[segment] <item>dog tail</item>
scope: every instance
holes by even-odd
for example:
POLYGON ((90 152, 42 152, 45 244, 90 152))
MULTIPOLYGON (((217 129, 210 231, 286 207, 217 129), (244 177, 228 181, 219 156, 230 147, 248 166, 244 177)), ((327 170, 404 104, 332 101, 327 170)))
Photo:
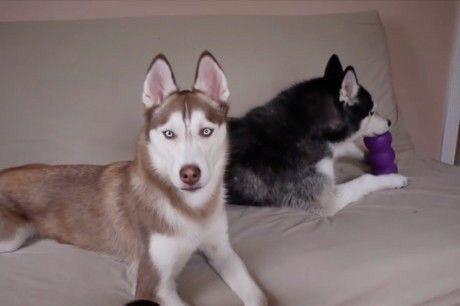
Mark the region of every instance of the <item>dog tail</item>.
POLYGON ((161 305, 157 303, 152 301, 146 300, 137 300, 130 302, 124 306, 159 306, 161 305))

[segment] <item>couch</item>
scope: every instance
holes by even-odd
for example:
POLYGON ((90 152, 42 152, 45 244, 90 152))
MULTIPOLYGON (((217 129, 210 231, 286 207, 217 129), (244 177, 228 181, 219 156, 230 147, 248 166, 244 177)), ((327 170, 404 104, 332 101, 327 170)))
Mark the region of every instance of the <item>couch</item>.
MULTIPOLYGON (((393 91, 384 31, 377 12, 358 13, 317 16, 186 16, 95 20, 0 23, 0 141, 0 168, 32 162, 59 163, 104 163, 132 158, 136 134, 143 121, 140 94, 145 71, 153 55, 163 51, 168 57, 181 87, 187 89, 191 85, 197 58, 203 49, 210 49, 221 63, 227 75, 231 93, 231 114, 237 116, 266 101, 280 90, 297 81, 321 75, 330 54, 337 53, 345 65, 354 65, 360 82, 372 93, 380 113, 395 121, 393 133, 399 171, 409 177, 409 186, 403 189, 376 192, 349 206, 332 218, 314 218, 301 210, 228 205, 231 242, 269 297, 270 305, 289 306, 320 305, 441 305, 460 303, 460 169, 424 158, 415 150, 404 128, 404 118, 399 114, 393 91)), ((16 306, 35 305, 45 306, 121 305, 132 299, 125 263, 109 256, 98 254, 48 240, 30 242, 15 253, 0 255, 0 305, 16 306)), ((223 306, 242 305, 238 299, 198 253, 192 258, 179 278, 179 292, 188 302, 202 306, 223 306)), ((369 170, 365 165, 345 160, 336 165, 340 180, 351 178, 369 170)), ((418 101, 411 101, 416 111, 418 101)))

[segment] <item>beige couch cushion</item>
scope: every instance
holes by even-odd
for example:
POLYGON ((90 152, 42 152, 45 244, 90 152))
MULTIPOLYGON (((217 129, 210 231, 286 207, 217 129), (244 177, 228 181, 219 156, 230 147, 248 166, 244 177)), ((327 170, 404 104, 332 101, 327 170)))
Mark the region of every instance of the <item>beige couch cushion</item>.
POLYGON ((376 12, 351 14, 301 17, 253 17, 249 16, 169 17, 83 21, 0 23, 0 38, 2 42, 0 68, 0 138, 2 142, 0 168, 13 165, 34 162, 63 163, 104 163, 132 158, 135 135, 142 123, 141 87, 147 66, 155 53, 164 52, 170 60, 181 88, 188 88, 192 85, 197 58, 203 49, 210 49, 220 61, 228 77, 231 94, 231 115, 241 115, 252 107, 266 102, 280 90, 296 82, 322 74, 328 59, 332 53, 337 53, 345 65, 352 64, 357 68, 359 81, 371 91, 383 114, 388 115, 394 120, 395 110, 384 32, 376 12))
MULTIPOLYGON (((312 219, 300 210, 229 206, 230 234, 235 248, 269 296, 271 306, 335 305, 451 305, 460 303, 460 204, 459 169, 417 159, 409 152, 403 152, 402 171, 410 175, 410 186, 404 190, 379 192, 369 196, 330 219, 312 219)), ((120 305, 131 299, 125 265, 109 257, 49 241, 41 241, 10 254, 0 254, 0 305, 17 306, 31 305, 52 306, 120 305)), ((179 277, 179 291, 186 300, 197 306, 231 306, 242 305, 238 299, 201 257, 195 255, 179 277)))

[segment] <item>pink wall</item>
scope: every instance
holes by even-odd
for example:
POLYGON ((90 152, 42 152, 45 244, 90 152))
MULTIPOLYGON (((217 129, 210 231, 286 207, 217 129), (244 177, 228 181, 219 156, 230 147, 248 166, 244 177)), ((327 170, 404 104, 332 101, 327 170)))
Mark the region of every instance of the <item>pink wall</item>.
POLYGON ((452 1, 244 1, 87 1, 2 1, 0 5, 0 21, 106 18, 112 17, 166 15, 230 14, 249 15, 257 14, 268 15, 300 15, 345 12, 353 12, 367 10, 379 10, 387 35, 391 61, 393 79, 397 100, 408 130, 418 150, 426 155, 439 159, 440 155, 446 107, 448 81, 450 69, 456 2, 452 1))

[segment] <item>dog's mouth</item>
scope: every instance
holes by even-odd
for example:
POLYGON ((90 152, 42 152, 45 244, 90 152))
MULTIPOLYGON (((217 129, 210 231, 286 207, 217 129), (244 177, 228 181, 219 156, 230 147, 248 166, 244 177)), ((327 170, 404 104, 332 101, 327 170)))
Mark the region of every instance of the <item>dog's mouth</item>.
POLYGON ((201 186, 194 186, 190 187, 185 187, 180 189, 186 191, 190 192, 193 192, 198 190, 201 189, 201 186))

